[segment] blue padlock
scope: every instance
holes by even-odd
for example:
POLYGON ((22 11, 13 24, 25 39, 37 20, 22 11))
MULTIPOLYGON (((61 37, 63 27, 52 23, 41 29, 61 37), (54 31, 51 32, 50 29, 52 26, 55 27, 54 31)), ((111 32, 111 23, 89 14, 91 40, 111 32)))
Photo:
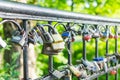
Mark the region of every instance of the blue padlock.
POLYGON ((70 36, 70 32, 63 32, 62 35, 62 37, 69 37, 70 36))
POLYGON ((99 58, 95 58, 92 60, 97 61, 103 61, 105 59, 102 57, 97 57, 99 58))

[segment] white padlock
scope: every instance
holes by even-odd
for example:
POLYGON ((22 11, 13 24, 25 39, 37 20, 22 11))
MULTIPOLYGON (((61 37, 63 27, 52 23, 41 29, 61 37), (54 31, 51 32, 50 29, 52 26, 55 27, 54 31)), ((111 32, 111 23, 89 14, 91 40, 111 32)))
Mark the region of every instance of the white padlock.
POLYGON ((0 47, 1 45, 4 49, 7 45, 5 41, 3 41, 3 40, 0 36, 0 47))

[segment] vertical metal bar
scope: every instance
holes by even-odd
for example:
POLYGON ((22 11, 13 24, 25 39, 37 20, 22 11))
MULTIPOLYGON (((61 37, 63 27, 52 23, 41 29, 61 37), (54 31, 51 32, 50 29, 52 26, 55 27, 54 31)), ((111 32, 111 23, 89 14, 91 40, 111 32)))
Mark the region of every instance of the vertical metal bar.
MULTIPOLYGON (((95 38, 95 58, 98 58, 98 54, 99 56, 98 51, 98 38, 95 38)), ((95 26, 97 30, 97 25, 95 25, 95 26)), ((97 80, 98 80, 98 78, 94 79, 97 80)))
MULTIPOLYGON (((29 76, 28 78, 28 43, 27 45, 28 41, 28 36, 26 36, 25 41, 25 43, 23 47, 23 68, 24 72, 23 70, 24 74, 23 72, 24 76, 24 80, 28 80, 29 76)), ((26 33, 27 33, 27 20, 23 20, 23 26, 26 33)))
POLYGON ((71 47, 71 42, 69 41, 67 42, 68 54, 68 64, 71 65, 72 65, 72 60, 71 47))
MULTIPOLYGON (((86 60, 86 40, 85 42, 84 37, 85 33, 83 32, 82 36, 83 44, 83 59, 86 60)), ((84 30, 84 26, 83 24, 83 28, 84 30)))
MULTIPOLYGON (((107 38, 106 43, 106 55, 108 55, 108 54, 109 50, 108 52, 109 48, 109 43, 107 38)), ((106 73, 106 80, 110 79, 109 78, 108 73, 106 73)), ((108 30, 108 26, 106 26, 106 30, 108 30)), ((108 67, 108 62, 107 65, 108 67)))
MULTIPOLYGON (((118 40, 119 39, 115 38, 115 54, 118 54, 118 40)), ((116 25, 115 28, 115 36, 118 36, 118 30, 116 25)), ((115 80, 118 80, 118 73, 116 73, 115 78, 115 80)), ((118 60, 116 64, 117 66, 118 62, 118 60)), ((118 72, 118 69, 115 70, 118 72)))
MULTIPOLYGON (((72 60, 71 47, 71 31, 69 31, 70 29, 70 24, 69 22, 66 26, 66 27, 70 33, 70 35, 69 39, 66 44, 68 53, 68 64, 71 65, 72 65, 72 60)), ((72 73, 70 71, 70 74, 65 77, 64 80, 72 80, 72 73)))
POLYGON ((50 75, 53 70, 53 55, 49 55, 49 73, 50 75))
MULTIPOLYGON (((48 62, 49 66, 48 70, 49 68, 49 73, 50 75, 53 70, 53 55, 49 55, 49 64, 48 62)), ((52 22, 51 21, 47 21, 49 22, 47 23, 51 25, 52 22)), ((48 28, 49 33, 50 32, 50 28, 48 28)))

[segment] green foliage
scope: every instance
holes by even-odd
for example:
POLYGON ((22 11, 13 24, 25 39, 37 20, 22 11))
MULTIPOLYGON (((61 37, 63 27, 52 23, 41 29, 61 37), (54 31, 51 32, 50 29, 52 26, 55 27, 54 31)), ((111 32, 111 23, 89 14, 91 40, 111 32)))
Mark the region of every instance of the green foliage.
POLYGON ((0 67, 0 80, 18 80, 19 73, 20 72, 15 69, 19 66, 17 64, 16 66, 16 61, 19 55, 18 53, 14 53, 12 56, 12 61, 9 65, 9 63, 5 63, 5 65, 0 67))
MULTIPOLYGON (((11 63, 3 63, 2 67, 1 65, 0 68, 0 80, 18 80, 19 72, 17 69, 18 65, 16 64, 16 60, 17 60, 20 54, 17 52, 13 52, 12 59, 11 63)), ((0 51, 3 55, 4 50, 10 50, 11 45, 7 45, 7 47, 3 49, 4 48, 0 49, 0 51)), ((11 40, 10 39, 6 39, 8 40, 5 42, 9 43, 7 42, 11 40)))

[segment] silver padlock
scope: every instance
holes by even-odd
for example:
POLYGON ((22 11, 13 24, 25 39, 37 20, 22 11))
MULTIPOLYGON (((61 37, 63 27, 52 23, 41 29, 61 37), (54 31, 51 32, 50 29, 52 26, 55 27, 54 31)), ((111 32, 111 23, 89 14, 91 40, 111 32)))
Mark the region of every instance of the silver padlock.
POLYGON ((33 36, 36 43, 38 42, 39 44, 43 44, 43 39, 42 41, 41 35, 40 37, 34 28, 33 31, 33 36))
POLYGON ((23 30, 23 32, 20 32, 20 34, 14 35, 12 36, 12 40, 11 41, 20 45, 21 46, 23 46, 25 43, 26 34, 23 30))
POLYGON ((60 79, 66 74, 64 74, 61 72, 57 70, 56 70, 54 71, 53 71, 52 75, 58 79, 60 79))

